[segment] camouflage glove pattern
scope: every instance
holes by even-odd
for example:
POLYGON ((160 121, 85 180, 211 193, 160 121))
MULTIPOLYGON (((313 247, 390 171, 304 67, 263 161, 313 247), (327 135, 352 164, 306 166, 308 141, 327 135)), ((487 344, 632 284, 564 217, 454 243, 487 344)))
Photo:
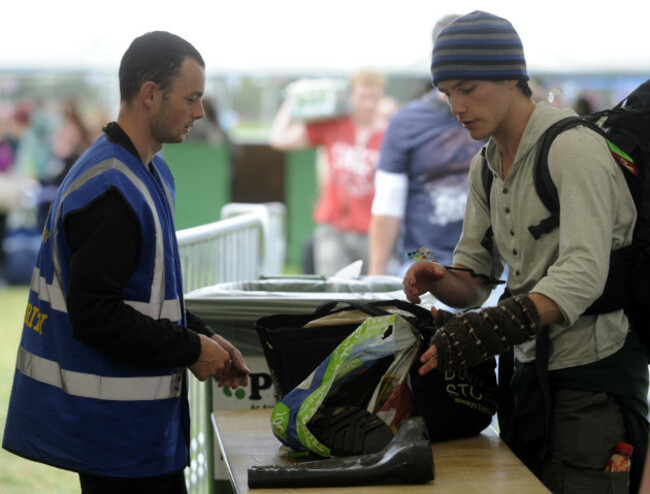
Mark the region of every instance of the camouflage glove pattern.
POLYGON ((508 350, 513 346, 535 338, 539 328, 539 317, 536 307, 528 295, 520 295, 502 300, 497 306, 470 312, 453 314, 447 311, 439 310, 435 322, 438 330, 431 339, 431 344, 436 345, 438 352, 438 368, 446 370, 461 369, 477 365, 491 357, 508 350))

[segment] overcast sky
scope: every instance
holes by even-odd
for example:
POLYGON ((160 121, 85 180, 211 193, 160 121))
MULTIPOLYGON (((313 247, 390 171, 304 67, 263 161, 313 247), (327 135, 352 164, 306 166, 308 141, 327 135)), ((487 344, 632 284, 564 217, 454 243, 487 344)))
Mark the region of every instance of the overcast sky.
POLYGON ((602 70, 650 72, 650 44, 648 40, 650 4, 647 0, 588 1, 548 0, 542 2, 494 0, 475 1, 405 0, 210 0, 160 0, 153 2, 134 0, 113 0, 106 2, 71 0, 5 0, 1 14, 4 22, 0 31, 0 68, 88 68, 116 70, 123 53, 133 38, 147 31, 159 29, 173 31, 193 43, 203 55, 210 73, 231 70, 246 72, 296 70, 348 71, 361 67, 428 72, 428 59, 430 52, 430 31, 437 19, 449 13, 467 13, 477 8, 506 17, 512 22, 522 38, 530 71, 563 71, 602 70))

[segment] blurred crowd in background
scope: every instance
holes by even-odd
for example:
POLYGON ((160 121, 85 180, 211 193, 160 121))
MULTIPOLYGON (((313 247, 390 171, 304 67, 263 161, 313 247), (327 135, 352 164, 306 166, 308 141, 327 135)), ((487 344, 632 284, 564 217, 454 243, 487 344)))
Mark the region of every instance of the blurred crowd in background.
POLYGON ((54 194, 70 167, 83 152, 101 133, 102 120, 107 116, 103 113, 90 114, 73 98, 49 101, 37 99, 14 102, 0 99, 0 194, 0 238, 2 245, 0 252, 0 282, 24 283, 24 276, 18 275, 22 263, 34 260, 32 254, 54 194))
MULTIPOLYGON (((7 91, 4 82, 0 86, 0 285, 29 282, 26 265, 32 264, 37 249, 44 220, 55 192, 70 167, 85 149, 101 134, 103 126, 113 118, 113 110, 117 105, 118 90, 109 84, 81 78, 53 85, 47 78, 36 75, 29 79, 34 88, 42 81, 42 90, 28 92, 7 91), (110 92, 112 100, 103 97, 110 92)), ((206 118, 192 130, 188 139, 209 141, 228 145, 232 156, 237 153, 237 143, 249 138, 266 144, 272 118, 283 100, 285 88, 300 76, 262 77, 226 76, 207 81, 205 102, 206 118)), ((538 100, 553 98, 555 106, 573 106, 580 114, 614 105, 618 95, 627 93, 640 78, 604 78, 548 77, 532 84, 538 100), (563 85, 563 91, 550 91, 558 84, 563 85)), ((395 109, 429 90, 431 86, 428 77, 407 77, 387 74, 386 94, 395 104, 395 109)))

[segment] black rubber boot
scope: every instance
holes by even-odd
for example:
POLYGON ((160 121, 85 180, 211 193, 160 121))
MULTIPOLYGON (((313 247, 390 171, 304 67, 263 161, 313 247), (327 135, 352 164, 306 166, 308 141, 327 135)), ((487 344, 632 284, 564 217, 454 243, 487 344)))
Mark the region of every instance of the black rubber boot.
POLYGON ((308 428, 311 432, 321 443, 329 448, 333 457, 359 455, 379 452, 388 445, 393 438, 392 429, 382 419, 364 409, 351 406, 332 407, 320 408, 308 424, 308 428))
POLYGON ((248 488, 309 487, 323 487, 365 485, 392 483, 412 484, 429 482, 435 478, 435 471, 432 450, 424 420, 420 416, 403 421, 397 433, 386 447, 380 452, 342 458, 336 458, 285 465, 256 466, 248 469, 248 488))

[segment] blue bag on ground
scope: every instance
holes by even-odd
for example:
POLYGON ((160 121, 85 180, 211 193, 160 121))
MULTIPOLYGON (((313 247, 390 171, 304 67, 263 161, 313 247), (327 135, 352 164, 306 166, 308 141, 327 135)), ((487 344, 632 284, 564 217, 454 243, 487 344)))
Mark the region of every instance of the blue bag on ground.
POLYGON ((27 285, 30 283, 42 236, 40 231, 34 227, 22 227, 7 231, 2 246, 4 250, 4 273, 7 282, 12 285, 27 285))

